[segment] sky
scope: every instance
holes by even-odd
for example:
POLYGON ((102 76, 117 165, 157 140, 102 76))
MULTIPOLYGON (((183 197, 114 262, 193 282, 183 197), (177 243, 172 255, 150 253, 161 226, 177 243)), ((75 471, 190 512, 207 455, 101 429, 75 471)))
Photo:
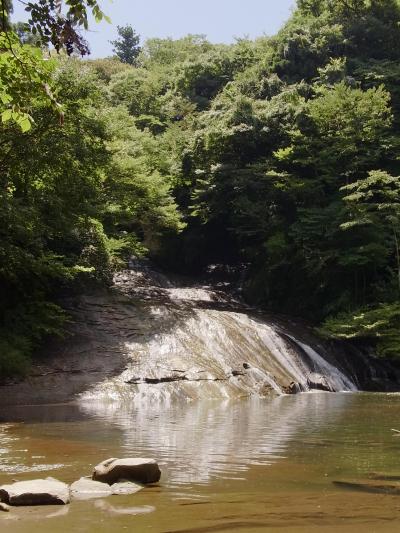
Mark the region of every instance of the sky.
MULTIPOLYGON (((227 43, 232 42, 235 37, 248 37, 253 38, 264 34, 269 35, 275 34, 282 25, 289 17, 295 2, 294 0, 138 0, 100 0, 104 12, 111 17, 112 24, 90 22, 91 30, 86 37, 90 44, 92 57, 104 57, 112 55, 112 46, 109 41, 116 38, 117 31, 116 26, 130 24, 143 39, 151 37, 166 37, 179 38, 189 34, 205 34, 211 42, 218 43, 222 42, 227 43)), ((23 7, 18 1, 14 1, 14 21, 27 19, 23 7)))

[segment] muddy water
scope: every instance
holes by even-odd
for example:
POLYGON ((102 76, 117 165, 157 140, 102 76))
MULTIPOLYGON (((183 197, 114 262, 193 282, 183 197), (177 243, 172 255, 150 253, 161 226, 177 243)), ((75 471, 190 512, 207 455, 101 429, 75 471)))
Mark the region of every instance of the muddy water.
POLYGON ((0 530, 18 533, 88 532, 99 533, 115 531, 156 532, 282 531, 295 532, 331 531, 358 532, 400 532, 400 496, 366 493, 339 488, 332 483, 336 480, 363 480, 373 472, 400 474, 400 439, 393 436, 392 428, 400 428, 400 395, 335 394, 318 393, 265 399, 219 402, 198 402, 147 407, 132 407, 116 404, 85 403, 72 405, 8 408, 0 413, 0 483, 51 476, 69 483, 89 473, 94 464, 107 457, 148 456, 159 459, 163 475, 159 486, 149 487, 137 494, 82 502, 75 501, 65 507, 13 508, 11 513, 0 513, 0 530))

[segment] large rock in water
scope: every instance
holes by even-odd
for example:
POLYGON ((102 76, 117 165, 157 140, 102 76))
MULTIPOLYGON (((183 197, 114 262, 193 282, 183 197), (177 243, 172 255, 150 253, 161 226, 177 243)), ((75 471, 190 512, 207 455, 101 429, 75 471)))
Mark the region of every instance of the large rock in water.
POLYGON ((4 485, 0 487, 0 501, 13 506, 53 505, 64 505, 70 503, 70 493, 68 485, 53 478, 42 479, 18 482, 8 485, 4 485))
POLYGON ((153 459, 141 458, 130 458, 120 459, 112 458, 104 461, 94 468, 92 479, 98 481, 107 483, 111 485, 121 480, 128 480, 146 484, 158 482, 161 476, 161 472, 157 463, 153 459))

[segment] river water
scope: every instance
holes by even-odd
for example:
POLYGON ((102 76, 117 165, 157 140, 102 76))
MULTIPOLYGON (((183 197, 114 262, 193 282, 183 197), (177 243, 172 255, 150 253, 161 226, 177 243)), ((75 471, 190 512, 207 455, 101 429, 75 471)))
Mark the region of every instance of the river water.
POLYGON ((400 496, 360 492, 336 486, 333 481, 365 480, 374 473, 400 474, 400 440, 392 430, 400 427, 400 395, 348 393, 308 393, 267 399, 184 402, 142 406, 134 404, 86 402, 64 405, 7 408, 0 412, 0 483, 51 476, 66 482, 71 482, 90 473, 95 464, 109 457, 139 456, 157 458, 162 471, 161 483, 133 495, 86 501, 75 501, 64 507, 12 508, 11 513, 0 513, 0 530, 22 533, 84 532, 97 533, 116 531, 155 532, 245 532, 249 531, 320 532, 400 532, 400 496))

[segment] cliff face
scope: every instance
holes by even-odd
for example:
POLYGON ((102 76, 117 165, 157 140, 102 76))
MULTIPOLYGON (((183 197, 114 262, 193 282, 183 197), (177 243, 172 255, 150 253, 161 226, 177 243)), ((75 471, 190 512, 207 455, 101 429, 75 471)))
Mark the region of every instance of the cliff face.
POLYGON ((400 390, 400 373, 392 364, 373 358, 350 346, 323 343, 314 336, 307 327, 286 319, 266 316, 215 288, 171 281, 145 264, 132 264, 131 269, 116 274, 112 290, 83 296, 67 303, 72 318, 67 337, 49 345, 25 382, 7 384, 1 388, 3 404, 27 404, 67 402, 79 397, 89 400, 104 399, 122 399, 132 402, 154 402, 175 399, 230 398, 255 395, 263 396, 314 390, 338 391, 373 390, 400 390))

